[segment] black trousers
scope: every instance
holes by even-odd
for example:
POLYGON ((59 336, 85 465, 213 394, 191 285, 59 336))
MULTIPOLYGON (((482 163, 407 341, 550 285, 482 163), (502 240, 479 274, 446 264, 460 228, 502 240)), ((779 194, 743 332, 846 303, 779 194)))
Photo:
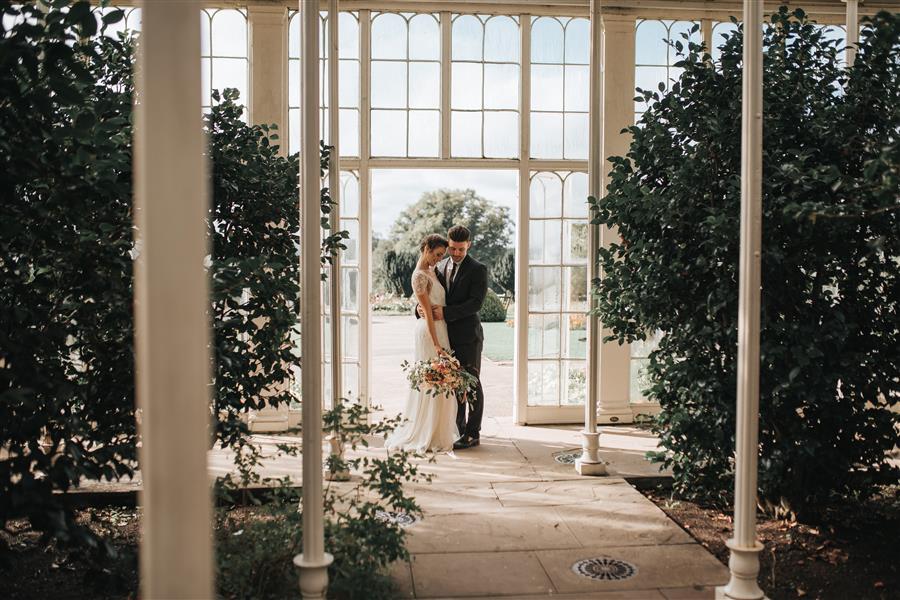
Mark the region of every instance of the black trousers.
POLYGON ((455 354, 464 368, 478 379, 473 402, 471 390, 469 394, 468 401, 460 402, 458 408, 456 423, 460 435, 466 435, 472 438, 479 438, 484 408, 484 395, 480 376, 483 341, 478 340, 470 344, 458 345, 453 348, 455 354))

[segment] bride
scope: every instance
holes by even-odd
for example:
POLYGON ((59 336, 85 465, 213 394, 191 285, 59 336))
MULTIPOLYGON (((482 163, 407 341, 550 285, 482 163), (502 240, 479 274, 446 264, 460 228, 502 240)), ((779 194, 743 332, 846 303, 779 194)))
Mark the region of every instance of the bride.
MULTIPOLYGON (((386 439, 385 446, 388 450, 397 449, 440 452, 452 452, 454 442, 460 437, 456 426, 457 402, 455 397, 442 394, 433 396, 411 388, 404 412, 405 422, 386 439)), ((449 350, 450 345, 446 321, 434 321, 432 307, 445 305, 446 291, 438 280, 434 268, 444 257, 448 246, 447 240, 438 234, 429 234, 420 245, 420 256, 411 279, 412 288, 425 316, 417 320, 414 335, 415 361, 429 360, 449 350)))

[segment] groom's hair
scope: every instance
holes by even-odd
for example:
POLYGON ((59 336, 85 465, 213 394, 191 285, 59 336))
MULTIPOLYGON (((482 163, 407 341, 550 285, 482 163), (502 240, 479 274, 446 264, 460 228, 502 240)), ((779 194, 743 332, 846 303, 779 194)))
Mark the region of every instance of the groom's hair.
POLYGON ((461 243, 470 241, 471 237, 469 229, 461 225, 455 225, 449 229, 448 234, 449 239, 455 242, 461 243))

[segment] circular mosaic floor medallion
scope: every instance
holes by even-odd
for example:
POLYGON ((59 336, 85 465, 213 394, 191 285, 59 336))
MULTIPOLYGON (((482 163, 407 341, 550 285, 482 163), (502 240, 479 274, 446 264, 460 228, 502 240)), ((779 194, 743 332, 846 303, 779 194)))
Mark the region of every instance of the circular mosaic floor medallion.
POLYGON ((623 580, 628 579, 636 575, 637 571, 637 567, 630 563, 617 559, 606 557, 596 557, 578 561, 572 567, 573 572, 579 575, 595 580, 623 580))
POLYGON ((554 458, 557 463, 564 464, 568 465, 575 464, 576 460, 581 456, 581 449, 577 450, 569 450, 561 452, 555 455, 554 458))
POLYGON ((397 524, 404 528, 414 525, 417 521, 416 517, 407 513, 400 513, 392 511, 384 511, 380 510, 376 512, 376 517, 384 521, 397 524))

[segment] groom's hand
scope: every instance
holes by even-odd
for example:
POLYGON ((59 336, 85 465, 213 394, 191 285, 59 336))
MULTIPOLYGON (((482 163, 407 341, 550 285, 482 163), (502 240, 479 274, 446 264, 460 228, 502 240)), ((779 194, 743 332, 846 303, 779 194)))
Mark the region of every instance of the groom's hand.
POLYGON ((424 310, 421 305, 417 304, 416 307, 416 311, 417 315, 421 318, 424 318, 425 316, 424 310))
POLYGON ((433 307, 433 317, 435 321, 440 321, 444 319, 443 307, 439 306, 435 306, 437 307, 433 307))

